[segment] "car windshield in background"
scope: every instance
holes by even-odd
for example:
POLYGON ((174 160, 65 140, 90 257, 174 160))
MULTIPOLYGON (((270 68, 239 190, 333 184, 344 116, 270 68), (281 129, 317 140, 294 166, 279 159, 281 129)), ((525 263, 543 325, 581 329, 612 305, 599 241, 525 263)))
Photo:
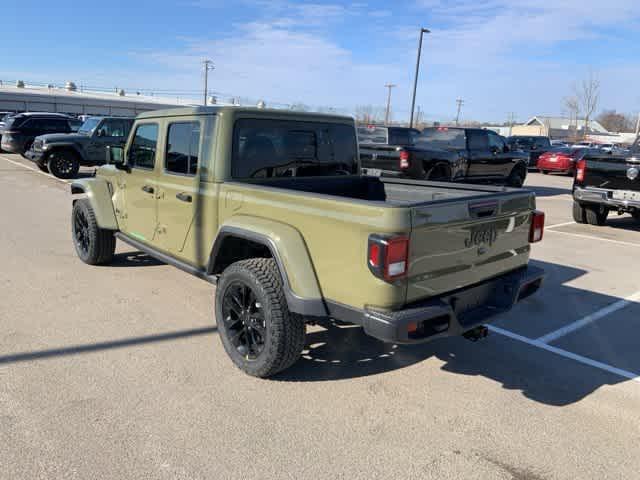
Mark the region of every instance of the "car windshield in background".
POLYGON ((518 147, 527 148, 532 146, 534 142, 531 138, 513 138, 513 137, 508 139, 508 144, 513 147, 513 146, 518 147))
POLYGON ((300 177, 346 175, 356 174, 358 170, 356 140, 352 126, 346 125, 309 122, 266 120, 268 119, 241 119, 236 122, 234 130, 233 149, 232 177, 237 179, 283 177, 300 177))
POLYGON ((367 126, 365 127, 357 127, 358 142, 362 144, 388 144, 388 129, 384 127, 367 126))
POLYGON ((447 149, 466 149, 466 140, 465 131, 462 129, 450 129, 446 127, 439 127, 437 128, 430 128, 426 129, 420 134, 415 137, 414 142, 415 146, 422 147, 427 147, 447 149))
POLYGON ((88 118, 82 125, 78 130, 78 133, 87 134, 87 135, 91 135, 93 131, 98 125, 100 123, 101 119, 97 118, 88 118))

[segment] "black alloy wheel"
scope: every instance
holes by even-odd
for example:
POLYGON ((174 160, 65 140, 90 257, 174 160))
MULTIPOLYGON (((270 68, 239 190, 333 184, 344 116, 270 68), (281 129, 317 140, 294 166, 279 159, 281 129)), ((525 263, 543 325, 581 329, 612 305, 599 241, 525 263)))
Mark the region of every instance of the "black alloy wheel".
POLYGON ((89 255, 91 244, 91 238, 89 228, 89 222, 86 213, 83 209, 78 209, 74 211, 73 220, 73 234, 76 247, 79 251, 81 257, 85 257, 89 255))
POLYGON ((223 320, 228 333, 228 338, 230 342, 240 355, 249 361, 256 360, 264 350, 267 336, 265 315, 262 306, 251 287, 241 282, 237 281, 227 287, 223 295, 222 308, 223 320))
POLYGON ((79 170, 79 163, 74 154, 65 152, 54 152, 49 155, 49 157, 47 165, 50 173, 56 177, 66 179, 76 177, 79 170))

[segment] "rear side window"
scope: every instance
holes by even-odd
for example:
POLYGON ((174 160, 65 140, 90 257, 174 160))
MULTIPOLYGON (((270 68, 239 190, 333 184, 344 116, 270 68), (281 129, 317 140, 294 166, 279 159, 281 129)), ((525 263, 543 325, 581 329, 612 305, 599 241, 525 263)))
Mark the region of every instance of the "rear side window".
POLYGON ((425 148, 438 148, 445 149, 462 150, 466 148, 466 141, 465 130, 461 129, 451 129, 447 127, 438 127, 436 128, 430 128, 423 130, 422 134, 415 136, 414 143, 416 145, 425 148))
POLYGON ((235 124, 233 145, 232 178, 306 177, 313 176, 326 176, 357 173, 357 152, 355 132, 353 126, 337 124, 265 119, 240 119, 235 124))
POLYGON ((473 131, 469 131, 468 136, 469 146, 469 150, 489 150, 489 140, 487 132, 473 131))
POLYGON ((128 162, 131 167, 150 169, 154 168, 157 147, 158 133, 158 124, 140 124, 136 129, 131 145, 128 152, 128 162))
POLYGON ((165 163, 165 172, 187 175, 195 175, 197 171, 199 158, 200 134, 200 122, 181 122, 170 124, 168 130, 165 163))
POLYGON ((494 148, 500 150, 500 151, 504 151, 506 145, 503 139, 499 135, 489 132, 488 135, 488 139, 490 148, 494 148))

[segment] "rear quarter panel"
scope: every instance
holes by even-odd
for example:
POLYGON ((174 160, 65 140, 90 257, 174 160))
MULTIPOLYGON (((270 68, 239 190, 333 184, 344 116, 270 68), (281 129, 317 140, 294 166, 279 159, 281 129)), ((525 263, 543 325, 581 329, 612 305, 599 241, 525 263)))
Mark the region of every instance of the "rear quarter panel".
MULTIPOLYGON (((322 295, 327 300, 361 309, 366 305, 390 308, 404 304, 407 285, 401 282, 391 285, 374 277, 367 267, 368 236, 372 233, 408 233, 411 228, 410 210, 405 208, 388 208, 382 204, 368 203, 314 194, 308 194, 267 187, 256 187, 227 181, 222 185, 220 193, 220 219, 221 225, 237 216, 252 216, 279 221, 296 229, 303 237, 314 267, 322 295)), ((295 293, 296 286, 292 285, 295 293)))

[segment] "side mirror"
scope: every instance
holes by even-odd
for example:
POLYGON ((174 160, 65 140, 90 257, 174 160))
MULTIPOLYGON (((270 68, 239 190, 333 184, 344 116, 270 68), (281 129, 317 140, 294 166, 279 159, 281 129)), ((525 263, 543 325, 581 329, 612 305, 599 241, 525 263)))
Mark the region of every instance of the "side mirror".
POLYGON ((106 163, 110 165, 114 165, 117 169, 122 170, 128 171, 129 169, 125 162, 124 147, 120 146, 113 146, 111 145, 106 147, 106 163))

